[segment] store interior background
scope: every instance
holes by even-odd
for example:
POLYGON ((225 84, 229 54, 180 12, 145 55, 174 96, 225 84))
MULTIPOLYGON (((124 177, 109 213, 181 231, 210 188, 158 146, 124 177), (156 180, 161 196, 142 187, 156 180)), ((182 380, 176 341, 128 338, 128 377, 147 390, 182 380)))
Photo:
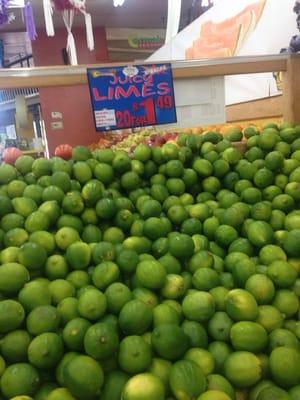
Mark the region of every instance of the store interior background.
MULTIPOLYGON (((98 141, 100 135, 95 130, 93 116, 91 110, 89 90, 87 85, 72 87, 38 88, 11 90, 0 90, 0 150, 11 145, 16 145, 29 153, 34 152, 43 152, 53 154, 55 147, 63 142, 73 145, 81 144, 87 145, 98 141), (15 105, 20 103, 22 105, 26 104, 27 122, 24 122, 24 110, 18 111, 15 105), (58 120, 52 117, 58 113, 62 117, 58 120), (17 120, 20 113, 21 122, 17 120)), ((125 0, 124 5, 120 7, 114 7, 113 0, 87 0, 87 7, 92 16, 95 44, 95 50, 91 52, 87 49, 84 19, 81 15, 76 15, 72 31, 75 38, 79 64, 103 64, 111 62, 129 62, 146 60, 160 46, 164 43, 168 11, 168 0, 125 0), (146 49, 130 47, 130 40, 134 35, 141 37, 156 37, 158 41, 146 49)), ((34 14, 38 36, 34 42, 29 41, 19 10, 15 10, 16 20, 0 29, 0 38, 3 48, 2 68, 19 68, 62 65, 68 64, 65 47, 66 47, 67 33, 61 15, 54 14, 55 37, 47 37, 45 27, 42 0, 32 0, 34 14)), ((207 10, 208 6, 203 6, 200 0, 184 0, 181 13, 180 30, 189 24, 202 13, 207 10)))

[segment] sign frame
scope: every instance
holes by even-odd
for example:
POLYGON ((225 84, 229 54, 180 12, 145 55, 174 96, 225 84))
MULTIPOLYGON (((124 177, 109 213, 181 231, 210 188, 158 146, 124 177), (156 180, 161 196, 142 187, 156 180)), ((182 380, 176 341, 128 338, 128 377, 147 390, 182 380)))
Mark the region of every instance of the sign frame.
POLYGON ((155 63, 151 64, 125 65, 118 66, 87 68, 87 74, 91 101, 96 132, 111 131, 158 125, 167 125, 177 123, 177 118, 174 83, 171 63, 155 63))

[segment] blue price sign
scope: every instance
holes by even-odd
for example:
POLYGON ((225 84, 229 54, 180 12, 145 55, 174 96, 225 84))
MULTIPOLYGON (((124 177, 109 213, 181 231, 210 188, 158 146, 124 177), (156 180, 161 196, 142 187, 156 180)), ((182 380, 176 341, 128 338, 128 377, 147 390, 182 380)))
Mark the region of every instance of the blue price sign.
POLYGON ((173 78, 172 73, 171 64, 157 64, 153 65, 142 65, 102 68, 92 68, 87 71, 92 104, 96 128, 97 131, 114 130, 146 126, 167 124, 177 122, 174 95, 173 78))

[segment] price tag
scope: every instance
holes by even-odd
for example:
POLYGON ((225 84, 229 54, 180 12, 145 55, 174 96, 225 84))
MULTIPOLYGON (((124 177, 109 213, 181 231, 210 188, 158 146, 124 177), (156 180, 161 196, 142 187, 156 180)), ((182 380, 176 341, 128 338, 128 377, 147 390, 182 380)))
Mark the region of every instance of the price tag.
POLYGON ((133 128, 138 127, 168 124, 177 122, 174 94, 172 70, 170 64, 156 64, 152 65, 124 66, 120 67, 98 68, 87 69, 88 78, 96 128, 97 131, 114 130, 133 128))

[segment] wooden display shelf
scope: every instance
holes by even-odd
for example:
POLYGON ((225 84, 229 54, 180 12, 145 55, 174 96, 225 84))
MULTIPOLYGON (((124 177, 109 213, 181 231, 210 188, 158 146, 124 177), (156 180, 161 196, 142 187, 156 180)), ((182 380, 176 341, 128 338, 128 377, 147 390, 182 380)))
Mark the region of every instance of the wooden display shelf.
POLYGON ((41 149, 35 149, 25 150, 21 152, 25 155, 37 154, 40 153, 44 153, 45 151, 45 149, 43 148, 39 148, 41 149))
MULTIPOLYGON (((247 104, 229 107, 227 110, 227 115, 235 114, 237 118, 229 117, 229 120, 245 119, 245 112, 241 113, 241 106, 248 115, 252 112, 252 116, 248 119, 257 119, 265 117, 276 117, 282 114, 284 119, 289 122, 300 123, 300 55, 275 55, 271 56, 239 57, 216 59, 212 60, 184 61, 172 62, 174 79, 198 78, 216 76, 226 76, 230 75, 275 72, 283 72, 284 78, 283 97, 265 99, 257 102, 251 102, 251 107, 247 108, 247 104)), ((106 66, 113 66, 121 65, 115 64, 72 66, 60 66, 18 69, 4 69, 0 70, 0 88, 13 88, 71 86, 87 84, 87 68, 106 66)))

